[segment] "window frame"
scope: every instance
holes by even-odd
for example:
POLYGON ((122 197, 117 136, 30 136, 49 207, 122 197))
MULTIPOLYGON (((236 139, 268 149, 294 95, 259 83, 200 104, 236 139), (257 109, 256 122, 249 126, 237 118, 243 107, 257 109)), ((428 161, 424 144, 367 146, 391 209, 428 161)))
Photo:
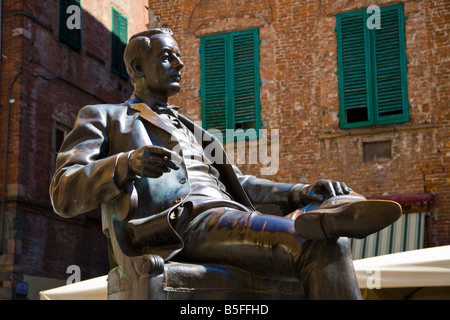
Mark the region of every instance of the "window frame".
POLYGON ((65 139, 72 129, 73 128, 60 122, 56 120, 53 121, 52 140, 52 150, 53 148, 52 156, 52 160, 53 174, 56 170, 56 160, 61 148, 63 143, 65 139), (62 135, 62 139, 60 144, 58 146, 58 133, 59 131, 62 135))
POLYGON ((203 127, 208 130, 216 128, 207 128, 208 121, 207 119, 208 107, 206 103, 207 85, 206 76, 207 78, 206 65, 206 42, 220 39, 224 39, 225 43, 224 53, 225 59, 225 86, 225 101, 224 105, 225 119, 224 128, 226 132, 222 132, 223 137, 223 141, 227 141, 227 133, 229 129, 233 130, 234 139, 238 140, 259 138, 261 126, 261 112, 260 89, 261 85, 260 74, 260 49, 259 28, 249 29, 212 35, 205 36, 201 38, 200 54, 201 64, 201 87, 200 91, 201 97, 201 111, 203 127), (236 105, 235 100, 237 96, 235 90, 237 88, 235 71, 237 68, 238 62, 233 58, 238 49, 234 50, 234 43, 239 36, 248 36, 252 38, 253 53, 252 70, 254 79, 252 85, 254 97, 254 104, 253 108, 254 116, 250 121, 240 123, 254 123, 254 126, 245 128, 237 128, 236 105))
POLYGON ((128 75, 123 58, 123 54, 126 46, 128 42, 128 18, 120 12, 120 11, 113 7, 112 10, 112 20, 111 43, 111 71, 115 74, 126 80, 128 79, 128 75), (126 24, 126 33, 124 37, 122 35, 123 28, 122 23, 124 20, 126 24), (116 26, 115 16, 116 14, 119 20, 118 23, 119 27, 116 35, 116 26), (119 43, 119 47, 116 47, 118 43, 119 43))
MULTIPOLYGON (((405 30, 404 21, 405 20, 403 3, 380 8, 381 29, 369 29, 366 25, 368 18, 373 14, 367 13, 366 9, 339 14, 336 17, 337 47, 338 73, 339 93, 339 115, 341 129, 346 129, 369 126, 409 122, 410 120, 409 112, 410 106, 408 101, 407 74, 407 64, 409 63, 406 58, 405 30), (348 122, 347 112, 349 108, 345 104, 345 92, 348 87, 344 88, 345 79, 344 78, 344 68, 343 54, 344 46, 342 38, 342 20, 346 18, 362 16, 363 29, 365 68, 366 94, 365 102, 367 110, 367 120, 363 121, 348 122), (377 73, 382 69, 377 67, 377 45, 381 46, 376 41, 377 32, 382 32, 384 24, 383 21, 383 13, 392 12, 396 12, 397 16, 397 22, 399 37, 392 41, 392 46, 397 46, 399 51, 399 62, 397 66, 400 70, 400 80, 396 80, 401 84, 401 89, 397 93, 401 92, 401 105, 396 109, 402 113, 392 115, 380 116, 380 109, 379 101, 380 95, 377 88, 382 84, 378 80, 377 73)), ((383 42, 382 46, 389 43, 383 42)), ((358 36, 356 32, 354 37, 358 36)))
POLYGON ((67 8, 72 5, 76 5, 80 7, 81 19, 82 24, 82 11, 81 0, 59 0, 59 41, 67 45, 76 52, 81 53, 82 47, 82 28, 78 29, 73 29, 71 30, 67 28, 67 18, 68 20, 67 8), (65 4, 68 2, 67 7, 65 4))

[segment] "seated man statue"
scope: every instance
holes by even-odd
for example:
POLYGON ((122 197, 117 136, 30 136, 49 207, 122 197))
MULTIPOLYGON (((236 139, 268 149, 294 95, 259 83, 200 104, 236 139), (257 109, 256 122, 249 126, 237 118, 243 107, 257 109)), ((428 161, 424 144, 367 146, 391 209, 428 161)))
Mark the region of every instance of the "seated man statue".
POLYGON ((125 212, 114 211, 116 221, 119 217, 125 223, 124 232, 131 243, 143 253, 158 253, 166 262, 171 260, 229 265, 269 278, 296 278, 302 281, 306 298, 313 299, 341 298, 354 299, 361 298, 349 250, 348 237, 362 238, 391 224, 401 216, 401 208, 396 202, 368 200, 355 193, 342 182, 320 180, 308 185, 279 183, 242 174, 238 168, 230 163, 220 143, 199 126, 177 112, 177 108, 168 104, 168 98, 179 92, 183 65, 179 48, 170 29, 156 28, 134 35, 127 46, 124 55, 125 64, 135 90, 133 96, 123 104, 90 105, 81 109, 73 129, 66 138, 58 155, 57 170, 49 188, 54 209, 60 216, 69 218, 118 201, 123 193, 133 193, 135 201, 134 211, 125 212), (225 156, 221 164, 213 161, 205 151, 206 146, 211 145, 225 156), (261 212, 255 209, 263 205, 274 206, 283 209, 278 212, 261 212), (352 200, 342 205, 338 200, 342 198, 352 200), (193 133, 202 132, 201 137, 193 133))

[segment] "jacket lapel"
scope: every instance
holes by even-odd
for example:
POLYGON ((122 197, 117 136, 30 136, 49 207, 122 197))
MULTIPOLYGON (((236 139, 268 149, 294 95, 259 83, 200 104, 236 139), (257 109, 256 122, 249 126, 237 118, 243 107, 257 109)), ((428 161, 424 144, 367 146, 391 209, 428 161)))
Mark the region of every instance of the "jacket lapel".
POLYGON ((158 115, 149 107, 146 104, 142 103, 129 103, 130 108, 133 110, 138 112, 142 118, 154 125, 164 130, 170 134, 172 134, 172 131, 158 115))
MULTIPOLYGON (((204 149, 211 144, 214 144, 215 152, 222 152, 223 164, 214 164, 228 190, 227 190, 233 197, 237 201, 254 210, 254 208, 245 191, 239 181, 228 157, 220 142, 212 135, 205 130, 197 125, 187 118, 177 113, 178 119, 192 132, 202 132, 202 135, 200 143, 204 149)), ((134 103, 128 103, 131 109, 137 111, 143 119, 171 134, 172 130, 162 121, 154 111, 145 104, 140 102, 136 102, 134 103)))

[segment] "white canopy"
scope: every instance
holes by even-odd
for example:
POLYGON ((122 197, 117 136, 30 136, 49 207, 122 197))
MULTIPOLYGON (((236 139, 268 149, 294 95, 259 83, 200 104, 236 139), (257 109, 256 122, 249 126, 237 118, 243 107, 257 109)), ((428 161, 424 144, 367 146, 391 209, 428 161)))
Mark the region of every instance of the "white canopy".
MULTIPOLYGON (((424 287, 439 287, 439 297, 446 297, 450 298, 450 245, 448 246, 436 247, 403 252, 368 258, 354 261, 355 270, 360 288, 366 292, 365 297, 390 297, 385 293, 381 296, 379 293, 386 289, 397 288, 409 288, 411 291, 405 291, 400 295, 409 297, 413 288, 415 292, 424 287), (367 292, 374 292, 374 295, 367 294, 367 292)), ((107 300, 107 276, 104 276, 53 289, 40 292, 41 300, 107 300)))
POLYGON ((450 286, 450 246, 436 247, 409 251, 362 259, 353 261, 358 281, 360 288, 367 288, 371 289, 379 287, 384 288, 419 287, 450 286))
POLYGON ((101 277, 95 278, 71 284, 53 289, 48 290, 40 292, 40 299, 43 300, 107 300, 107 276, 103 276, 101 277))

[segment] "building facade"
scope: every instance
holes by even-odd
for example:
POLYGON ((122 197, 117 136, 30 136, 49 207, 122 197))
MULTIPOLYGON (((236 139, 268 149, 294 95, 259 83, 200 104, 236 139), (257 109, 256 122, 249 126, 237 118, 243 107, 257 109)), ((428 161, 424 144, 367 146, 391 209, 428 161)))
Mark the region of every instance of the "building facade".
POLYGON ((146 29, 148 21, 147 1, 140 0, 86 1, 70 0, 35 1, 5 0, 1 2, 1 74, 0 151, 1 155, 0 192, 1 201, 0 226, 0 299, 19 298, 37 298, 39 290, 65 284, 69 277, 82 280, 105 274, 108 270, 108 254, 105 239, 101 231, 101 223, 98 211, 68 220, 61 219, 53 212, 49 197, 49 184, 55 168, 55 158, 64 136, 73 125, 77 113, 83 105, 91 104, 124 102, 133 90, 124 73, 122 59, 118 59, 129 35, 146 29), (24 290, 28 286, 28 295, 24 290))
POLYGON ((450 166, 449 91, 450 55, 448 29, 450 3, 445 0, 400 1, 382 0, 301 1, 297 0, 127 0, 99 1, 58 0, 43 1, 1 0, 0 162, 0 299, 37 298, 37 291, 65 284, 68 278, 76 279, 78 269, 82 280, 106 274, 108 270, 108 254, 98 211, 68 220, 60 218, 52 211, 48 190, 59 146, 72 125, 80 108, 88 104, 123 102, 131 94, 132 88, 125 74, 121 56, 124 46, 131 35, 151 27, 170 27, 180 47, 184 64, 182 91, 170 101, 181 107, 180 112, 221 136, 229 154, 242 171, 276 181, 308 183, 323 178, 345 181, 350 187, 369 198, 395 199, 402 204, 405 214, 400 222, 389 229, 360 241, 351 241, 354 258, 450 243, 450 166))
POLYGON ((369 198, 393 199, 401 203, 405 213, 401 220, 389 229, 360 241, 352 241, 353 258, 359 258, 450 243, 449 108, 449 53, 448 20, 450 13, 450 3, 446 1, 399 1, 381 0, 359 1, 350 0, 328 1, 229 0, 175 1, 150 0, 151 25, 171 28, 181 49, 185 65, 182 92, 172 99, 172 103, 180 105, 182 112, 223 136, 229 151, 234 151, 234 159, 245 173, 261 175, 276 181, 309 183, 322 178, 344 181, 353 189, 369 198), (239 149, 239 143, 229 143, 235 139, 242 142, 242 132, 248 139, 246 156, 239 149), (266 149, 255 149, 254 142, 266 149))

